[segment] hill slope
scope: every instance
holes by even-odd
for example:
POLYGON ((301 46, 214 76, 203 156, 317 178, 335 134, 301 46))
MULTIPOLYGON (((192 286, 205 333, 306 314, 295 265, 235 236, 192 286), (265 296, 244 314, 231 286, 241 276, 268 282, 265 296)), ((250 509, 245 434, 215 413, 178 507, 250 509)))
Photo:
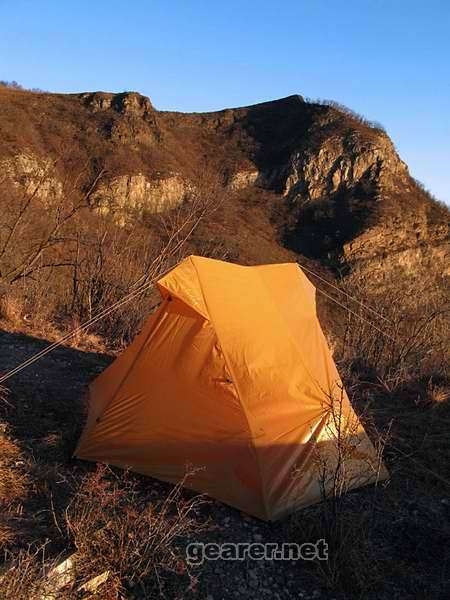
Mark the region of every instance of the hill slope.
POLYGON ((55 180, 42 192, 58 194, 58 182, 82 164, 88 167, 91 174, 101 167, 106 170, 109 180, 93 193, 97 201, 123 211, 133 207, 142 211, 159 211, 180 202, 186 189, 205 168, 218 174, 231 190, 262 189, 273 193, 269 217, 278 225, 279 241, 294 251, 326 261, 338 258, 352 266, 374 260, 379 269, 401 262, 408 269, 417 257, 431 265, 444 256, 447 228, 448 212, 433 202, 411 177, 386 134, 348 112, 329 106, 305 102, 299 95, 254 106, 211 113, 187 114, 157 111, 148 99, 135 93, 109 94, 100 92, 70 95, 31 93, 16 90, 0 89, 0 162, 17 181, 30 185, 51 160, 60 159, 51 174, 55 180))

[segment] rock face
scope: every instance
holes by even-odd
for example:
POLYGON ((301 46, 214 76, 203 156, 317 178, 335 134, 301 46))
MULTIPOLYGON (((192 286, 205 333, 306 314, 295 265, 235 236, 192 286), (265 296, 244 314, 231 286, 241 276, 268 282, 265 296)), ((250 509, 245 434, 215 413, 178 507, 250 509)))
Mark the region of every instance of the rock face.
POLYGON ((229 176, 227 180, 227 185, 230 189, 234 191, 244 189, 254 185, 262 184, 262 178, 260 173, 256 170, 244 170, 233 173, 229 176))
POLYGON ((153 145, 161 140, 161 131, 157 119, 157 114, 149 99, 136 93, 128 92, 121 94, 110 94, 98 92, 79 95, 87 109, 95 113, 105 113, 109 121, 106 130, 108 137, 120 143, 130 144, 135 146, 140 143, 153 145))
MULTIPOLYGON (((400 224, 398 219, 388 220, 369 228, 350 242, 345 244, 340 258, 341 264, 345 264, 350 277, 360 286, 363 281, 367 290, 371 290, 376 295, 386 289, 404 289, 404 295, 410 303, 418 305, 427 298, 437 297, 439 302, 443 300, 450 276, 450 243, 448 237, 448 227, 444 224, 429 224, 425 218, 419 219, 404 219, 400 224)), ((393 298, 394 302, 400 298, 393 298)))
POLYGON ((26 194, 38 198, 47 204, 52 202, 61 198, 63 191, 63 185, 56 174, 53 161, 49 158, 41 158, 31 153, 19 153, 10 158, 0 161, 0 171, 7 180, 20 191, 26 194))
POLYGON ((155 117, 155 109, 148 98, 133 92, 125 92, 121 94, 115 94, 98 92, 82 94, 79 97, 86 107, 95 112, 106 111, 111 110, 129 117, 133 116, 151 120, 155 117))
POLYGON ((324 141, 319 148, 309 149, 294 152, 287 163, 285 185, 283 194, 292 198, 299 194, 304 200, 313 201, 328 197, 337 192, 342 186, 350 188, 358 184, 368 191, 372 191, 375 187, 384 185, 386 189, 397 185, 394 181, 400 179, 403 184, 408 177, 407 167, 399 158, 388 136, 381 134, 374 139, 367 142, 361 139, 359 135, 352 134, 346 138, 332 137, 324 141))
MULTIPOLYGON (((0 89, 0 167, 7 180, 30 195, 39 183, 37 194, 45 203, 51 203, 63 195, 63 179, 69 180, 84 167, 89 173, 106 172, 106 177, 96 183, 90 197, 92 207, 106 217, 128 227, 145 213, 159 213, 181 204, 188 190, 204 175, 217 177, 232 194, 231 212, 248 211, 246 218, 250 224, 255 199, 266 197, 265 213, 277 232, 268 243, 279 247, 280 243, 290 250, 373 280, 401 273, 408 278, 413 272, 442 273, 448 268, 448 211, 433 200, 413 179, 384 131, 347 110, 335 106, 306 102, 299 95, 253 106, 207 113, 186 114, 156 110, 148 98, 133 92, 117 94, 99 92, 68 95, 33 93, 0 89), (253 203, 239 204, 241 198, 253 197, 253 203), (53 166, 58 158, 58 173, 53 166)), ((89 189, 89 181, 83 181, 83 189, 89 189)))
POLYGON ((121 225, 132 222, 133 217, 140 216, 146 213, 159 213, 175 207, 182 203, 188 187, 181 177, 175 174, 163 178, 150 180, 141 174, 116 177, 108 183, 100 185, 90 198, 93 205, 102 215, 111 214, 116 222, 121 225))

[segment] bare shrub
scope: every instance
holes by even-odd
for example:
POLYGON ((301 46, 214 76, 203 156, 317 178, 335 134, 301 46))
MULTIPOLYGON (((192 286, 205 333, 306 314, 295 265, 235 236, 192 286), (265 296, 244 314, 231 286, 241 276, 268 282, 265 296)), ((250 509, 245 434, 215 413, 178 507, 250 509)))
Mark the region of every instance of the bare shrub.
POLYGON ((28 478, 23 468, 24 464, 22 453, 16 444, 7 437, 4 433, 0 433, 0 507, 5 507, 16 501, 21 499, 25 496, 27 489, 28 478))
POLYGON ((393 395, 407 383, 420 379, 448 377, 449 318, 450 309, 439 301, 423 305, 409 306, 408 301, 408 292, 399 288, 392 301, 395 290, 391 290, 382 298, 369 294, 363 285, 343 281, 338 284, 347 297, 327 289, 327 293, 350 308, 350 312, 338 308, 340 319, 335 319, 335 358, 344 365, 346 364, 363 379, 381 387, 389 395, 393 395), (374 311, 366 308, 376 306, 374 311))
POLYGON ((0 597, 6 600, 37 600, 42 597, 45 583, 45 574, 48 567, 45 554, 45 545, 37 548, 32 545, 14 554, 7 552, 5 556, 5 565, 0 575, 0 597))
MULTIPOLYGON (((96 212, 91 200, 92 192, 104 176, 104 170, 91 173, 87 167, 61 183, 61 192, 48 199, 45 193, 54 179, 58 160, 41 167, 33 176, 32 181, 25 190, 4 179, 0 193, 0 207, 3 213, 0 235, 0 283, 6 291, 6 298, 18 298, 25 320, 37 330, 43 330, 53 321, 61 330, 76 322, 84 322, 132 292, 137 292, 133 302, 133 310, 126 309, 111 313, 96 324, 93 333, 111 340, 118 347, 128 342, 149 312, 155 296, 150 284, 162 273, 193 251, 192 239, 200 223, 217 208, 225 191, 217 177, 206 172, 197 176, 180 206, 157 215, 134 216, 133 225, 121 227, 110 217, 96 212)), ((3 311, 13 316, 13 306, 5 305, 3 311)))
POLYGON ((436 405, 440 405, 449 401, 450 399, 450 385, 446 385, 434 382, 432 377, 430 377, 427 387, 427 395, 429 403, 434 406, 436 405))
POLYGON ((53 183, 54 173, 58 161, 53 161, 39 167, 29 185, 22 187, 15 185, 9 179, 5 179, 0 197, 2 212, 2 226, 0 240, 0 262, 1 272, 0 281, 11 284, 25 278, 33 277, 36 271, 64 265, 66 261, 61 259, 61 250, 67 241, 72 220, 81 211, 88 208, 88 200, 91 190, 102 176, 102 171, 96 175, 87 191, 81 193, 78 188, 79 180, 84 174, 83 170, 74 176, 72 181, 59 182, 62 187, 48 197, 46 186, 53 183))
POLYGON ((85 478, 65 513, 68 534, 76 549, 76 577, 78 586, 106 570, 110 573, 109 583, 122 593, 132 589, 149 597, 157 596, 167 590, 175 575, 185 577, 187 586, 191 584, 189 569, 182 551, 178 545, 182 539, 194 532, 198 533, 208 525, 199 522, 198 512, 203 502, 202 496, 186 499, 181 492, 189 473, 163 500, 151 501, 140 493, 137 479, 127 472, 117 476, 107 467, 102 466, 85 478))
POLYGON ((310 104, 315 104, 332 108, 341 113, 349 117, 353 120, 358 123, 385 133, 385 129, 383 125, 376 121, 371 121, 366 118, 362 115, 351 109, 345 105, 333 100, 325 99, 317 99, 305 98, 305 101, 310 104))
MULTIPOLYGON (((27 466, 23 454, 19 448, 6 434, 6 426, 0 422, 0 548, 5 549, 14 545, 19 536, 17 525, 16 513, 21 513, 22 509, 22 502, 26 498, 30 484, 30 478, 26 470, 27 466)), ((6 402, 6 390, 0 386, 0 404, 3 396, 3 401, 6 402)))
POLYGON ((4 549, 10 546, 15 542, 16 538, 16 532, 12 523, 10 517, 7 513, 3 511, 0 515, 0 548, 4 549))
POLYGON ((4 319, 12 324, 17 325, 22 320, 23 314, 23 307, 22 302, 19 298, 12 295, 3 294, 0 298, 0 319, 4 319))
MULTIPOLYGON (((0 573, 0 597, 6 600, 23 600, 55 597, 67 600, 85 596, 81 590, 96 576, 104 575, 105 579, 97 593, 104 598, 127 597, 131 594, 149 598, 174 595, 174 591, 196 587, 196 579, 190 571, 182 546, 190 536, 209 528, 208 522, 201 518, 200 511, 205 500, 201 496, 187 497, 182 488, 190 474, 166 494, 147 492, 138 477, 127 472, 116 473, 106 466, 99 466, 96 470, 79 479, 73 478, 73 497, 64 511, 53 512, 56 528, 66 549, 65 555, 51 553, 51 543, 31 545, 14 553, 6 551, 3 558, 5 565, 0 573), (60 579, 53 569, 66 559, 70 554, 70 562, 60 579)), ((10 535, 5 527, 5 536, 10 535)))
MULTIPOLYGON (((313 451, 313 468, 319 484, 322 503, 295 516, 293 522, 294 537, 298 541, 310 541, 314 539, 325 539, 328 545, 328 557, 326 561, 317 560, 315 564, 319 580, 331 589, 357 595, 363 594, 379 581, 383 574, 382 565, 377 563, 377 557, 372 550, 372 540, 378 499, 377 487, 384 470, 383 455, 389 432, 380 434, 364 413, 358 416, 350 414, 343 387, 340 383, 333 392, 325 397, 324 409, 328 417, 325 427, 326 443, 318 442, 313 451), (362 459, 360 446, 361 420, 371 433, 374 444, 374 457, 362 459), (365 481, 374 485, 366 489, 363 498, 358 497, 356 508, 349 492, 356 484, 363 485, 365 481), (355 459, 362 460, 362 466, 354 463, 355 459)), ((303 476, 300 470, 295 476, 303 476)))
POLYGON ((3 87, 18 90, 24 90, 23 86, 18 83, 18 82, 14 80, 10 81, 5 80, 1 80, 0 83, 0 87, 3 87))

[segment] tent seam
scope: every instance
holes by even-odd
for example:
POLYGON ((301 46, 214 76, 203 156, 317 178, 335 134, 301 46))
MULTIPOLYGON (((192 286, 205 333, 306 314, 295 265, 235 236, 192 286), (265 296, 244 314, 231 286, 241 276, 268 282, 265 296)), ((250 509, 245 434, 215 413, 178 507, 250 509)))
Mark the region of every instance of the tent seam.
MULTIPOLYGON (((157 287, 158 287, 161 294, 164 297, 162 290, 170 297, 171 296, 175 297, 198 314, 203 318, 207 320, 211 320, 210 317, 209 312, 206 305, 204 296, 202 290, 202 297, 205 311, 201 310, 198 306, 195 306, 195 303, 189 302, 184 298, 180 295, 175 292, 163 282, 166 277, 166 275, 156 282, 157 287)), ((192 267, 195 272, 201 290, 200 280, 199 277, 198 272, 192 259, 194 258, 190 254, 185 260, 190 262, 192 267)), ((185 261, 180 261, 176 266, 180 265, 185 261)))
POLYGON ((260 480, 260 485, 264 509, 266 518, 270 520, 270 513, 268 509, 266 493, 259 456, 255 443, 255 436, 250 424, 249 416, 236 383, 237 380, 235 374, 228 357, 217 330, 214 320, 211 315, 204 293, 202 284, 199 272, 191 256, 190 259, 197 276, 204 304, 208 312, 210 321, 214 329, 218 341, 221 348, 225 364, 231 375, 238 400, 247 424, 247 428, 250 436, 251 444, 260 480))
MULTIPOLYGON (((299 359, 306 373, 321 395, 326 393, 320 386, 316 378, 314 378, 302 357, 301 347, 296 337, 292 333, 288 325, 286 329, 290 339, 292 340, 297 351, 299 359)), ((279 312, 273 299, 270 289, 267 285, 265 281, 258 271, 256 271, 264 289, 267 293, 267 295, 275 309, 276 313, 279 314, 279 312)), ((319 334, 323 334, 317 314, 317 310, 315 306, 314 317, 316 328, 319 334)), ((285 319, 282 319, 282 323, 286 324, 285 319)), ((338 372, 339 380, 342 383, 339 373, 338 372)), ((331 387, 330 390, 331 393, 331 387)))

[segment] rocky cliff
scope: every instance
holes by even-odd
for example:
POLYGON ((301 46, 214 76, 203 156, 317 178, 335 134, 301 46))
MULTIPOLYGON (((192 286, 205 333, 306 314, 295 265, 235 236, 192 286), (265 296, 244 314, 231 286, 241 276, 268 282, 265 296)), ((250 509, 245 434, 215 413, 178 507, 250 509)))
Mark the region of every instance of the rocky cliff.
POLYGON ((202 234, 209 243, 235 244, 235 258, 244 262, 276 260, 294 253, 315 259, 339 272, 368 279, 375 287, 387 279, 404 275, 414 288, 426 276, 427 284, 448 274, 448 211, 429 196, 412 178, 386 133, 379 126, 368 123, 343 107, 307 102, 299 95, 253 106, 208 113, 183 114, 156 110, 149 99, 135 93, 112 94, 99 92, 63 95, 0 89, 0 177, 30 195, 34 190, 47 204, 64 195, 64 183, 74 172, 83 173, 75 184, 86 190, 94 182, 89 195, 92 209, 128 227, 143 215, 167 211, 185 201, 187 191, 196 187, 201 174, 211 173, 219 179, 227 193, 226 216, 219 225, 211 221, 202 234), (97 182, 95 173, 104 173, 97 182))

